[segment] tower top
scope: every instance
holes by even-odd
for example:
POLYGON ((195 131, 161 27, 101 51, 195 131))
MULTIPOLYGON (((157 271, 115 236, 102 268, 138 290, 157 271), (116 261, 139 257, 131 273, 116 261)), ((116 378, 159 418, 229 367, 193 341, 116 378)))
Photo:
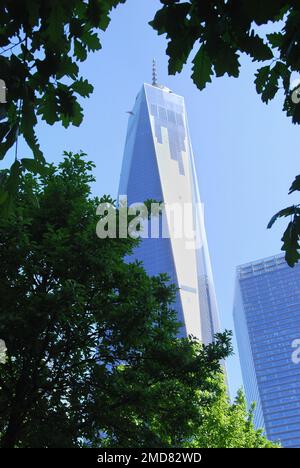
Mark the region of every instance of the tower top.
POLYGON ((157 74, 156 63, 155 59, 153 59, 152 66, 152 84, 153 86, 157 86, 158 85, 157 80, 157 74))
POLYGON ((153 59, 152 64, 152 86, 154 86, 164 91, 169 92, 171 93, 172 91, 164 85, 158 84, 157 78, 157 74, 156 61, 157 60, 153 59))

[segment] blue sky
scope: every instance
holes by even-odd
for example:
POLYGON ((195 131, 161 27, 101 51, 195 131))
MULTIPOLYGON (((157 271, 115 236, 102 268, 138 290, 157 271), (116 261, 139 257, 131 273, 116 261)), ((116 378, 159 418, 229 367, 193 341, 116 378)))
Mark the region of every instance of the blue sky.
MULTIPOLYGON (((151 82, 152 58, 156 57, 159 82, 169 87, 175 92, 185 97, 201 195, 205 208, 206 227, 221 318, 223 328, 233 329, 232 310, 235 270, 236 265, 279 253, 281 246, 280 239, 286 222, 280 222, 271 230, 265 230, 271 216, 280 209, 297 201, 296 196, 287 196, 288 189, 294 177, 299 172, 299 128, 294 126, 281 110, 282 100, 278 98, 267 106, 262 103, 255 90, 253 78, 256 67, 245 58, 241 59, 243 65, 240 78, 217 78, 202 93, 197 89, 190 78, 189 63, 180 75, 170 77, 167 72, 166 41, 165 36, 159 36, 147 25, 160 5, 159 0, 128 0, 114 11, 109 29, 102 35, 102 51, 92 55, 81 67, 82 75, 94 85, 95 89, 91 98, 82 101, 85 115, 84 123, 78 128, 63 129, 58 123, 53 128, 42 123, 39 127, 39 138, 46 157, 49 161, 58 162, 64 150, 73 151, 83 150, 96 164, 94 193, 98 195, 109 194, 116 197, 124 147, 128 115, 126 111, 132 108, 136 95, 144 82, 151 82)), ((227 362, 231 394, 234 395, 242 383, 237 354, 227 362)), ((21 144, 19 152, 22 157, 31 156, 21 144)))

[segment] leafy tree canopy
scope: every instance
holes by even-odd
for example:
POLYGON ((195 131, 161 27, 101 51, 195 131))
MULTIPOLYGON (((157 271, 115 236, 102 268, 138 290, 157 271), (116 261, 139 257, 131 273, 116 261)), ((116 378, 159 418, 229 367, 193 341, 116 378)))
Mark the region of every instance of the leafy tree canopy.
POLYGON ((234 402, 230 403, 226 387, 224 383, 223 378, 218 376, 216 380, 219 386, 219 393, 218 398, 213 401, 212 404, 202 409, 202 422, 195 434, 192 444, 193 447, 212 448, 275 448, 280 446, 267 440, 263 434, 262 430, 255 430, 253 423, 253 417, 255 409, 254 403, 251 410, 252 411, 248 412, 245 398, 243 392, 239 390, 234 402))
POLYGON ((0 78, 5 82, 7 89, 7 103, 0 103, 0 159, 4 158, 9 149, 17 142, 18 137, 22 135, 32 151, 34 159, 17 157, 11 169, 9 178, 0 184, 0 206, 11 202, 16 191, 22 171, 26 169, 34 173, 42 173, 45 168, 45 161, 34 130, 39 117, 51 125, 60 121, 63 126, 80 125, 83 117, 82 109, 78 101, 78 97, 89 97, 93 90, 92 85, 80 75, 79 63, 85 61, 89 52, 98 51, 101 47, 98 32, 106 30, 110 21, 109 15, 112 9, 126 0, 53 0, 49 1, 39 0, 0 0, 0 78))
MULTIPOLYGON (((286 253, 285 258, 289 266, 293 267, 299 261, 300 257, 300 247, 299 243, 300 239, 300 204, 294 205, 281 210, 273 216, 268 225, 268 228, 271 228, 277 219, 287 217, 291 219, 290 220, 282 238, 283 244, 282 248, 286 253)), ((300 176, 298 175, 295 179, 290 188, 289 193, 290 195, 296 191, 300 191, 300 176)))
POLYGON ((233 77, 238 77, 240 72, 239 56, 246 54, 254 61, 268 63, 258 69, 255 82, 257 91, 265 103, 275 97, 281 83, 285 93, 285 101, 284 108, 288 115, 292 117, 294 123, 300 123, 300 107, 293 103, 290 98, 290 76, 293 71, 300 71, 299 53, 300 49, 300 1, 270 0, 262 2, 258 0, 249 1, 245 0, 208 0, 200 2, 196 0, 183 1, 177 0, 161 0, 163 7, 157 13, 154 20, 150 23, 159 34, 166 34, 168 41, 167 53, 169 57, 169 73, 174 74, 181 71, 192 51, 194 53, 192 79, 199 89, 205 88, 206 84, 212 81, 212 77, 219 77, 226 74, 233 77), (277 23, 282 26, 280 32, 265 34, 263 26, 271 22, 278 29, 277 23))

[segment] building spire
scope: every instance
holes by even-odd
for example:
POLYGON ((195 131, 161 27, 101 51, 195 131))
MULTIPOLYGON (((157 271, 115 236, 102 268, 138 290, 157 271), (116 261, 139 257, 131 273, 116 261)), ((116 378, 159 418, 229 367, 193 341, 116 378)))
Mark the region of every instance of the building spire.
POLYGON ((155 59, 153 59, 152 66, 152 84, 153 86, 157 86, 157 74, 156 63, 155 59))

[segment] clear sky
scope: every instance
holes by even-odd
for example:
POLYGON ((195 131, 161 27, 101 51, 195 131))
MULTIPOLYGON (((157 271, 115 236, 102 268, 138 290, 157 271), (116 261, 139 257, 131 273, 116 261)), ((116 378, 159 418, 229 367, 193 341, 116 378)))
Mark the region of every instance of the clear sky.
MULTIPOLYGON (((296 201, 296 197, 287 195, 290 184, 299 171, 299 128, 294 126, 281 110, 282 102, 280 97, 266 107, 257 96, 253 82, 255 67, 245 58, 240 78, 217 78, 202 93, 197 89, 190 78, 190 65, 179 75, 169 77, 167 72, 166 41, 165 36, 158 36, 148 24, 160 4, 158 0, 127 0, 126 4, 120 6, 114 11, 109 29, 102 35, 103 50, 90 56, 87 62, 81 65, 82 75, 94 85, 95 91, 91 98, 82 101, 85 115, 84 123, 78 128, 70 127, 67 131, 58 124, 53 127, 43 124, 39 126, 39 138, 46 157, 49 161, 58 162, 64 150, 73 151, 84 150, 97 165, 95 173, 97 180, 93 192, 98 195, 109 194, 116 197, 125 140, 128 116, 126 112, 132 108, 136 95, 144 82, 151 82, 152 58, 156 57, 159 82, 169 87, 176 93, 185 97, 191 135, 197 169, 202 200, 205 206, 206 227, 221 318, 222 328, 233 329, 232 311, 235 271, 236 265, 279 253, 281 246, 280 238, 286 223, 280 223, 270 231, 265 228, 271 216, 280 209, 296 201)), ((228 361, 229 382, 232 397, 242 382, 236 348, 236 355, 228 361)), ((19 157, 30 156, 21 144, 19 157)))

